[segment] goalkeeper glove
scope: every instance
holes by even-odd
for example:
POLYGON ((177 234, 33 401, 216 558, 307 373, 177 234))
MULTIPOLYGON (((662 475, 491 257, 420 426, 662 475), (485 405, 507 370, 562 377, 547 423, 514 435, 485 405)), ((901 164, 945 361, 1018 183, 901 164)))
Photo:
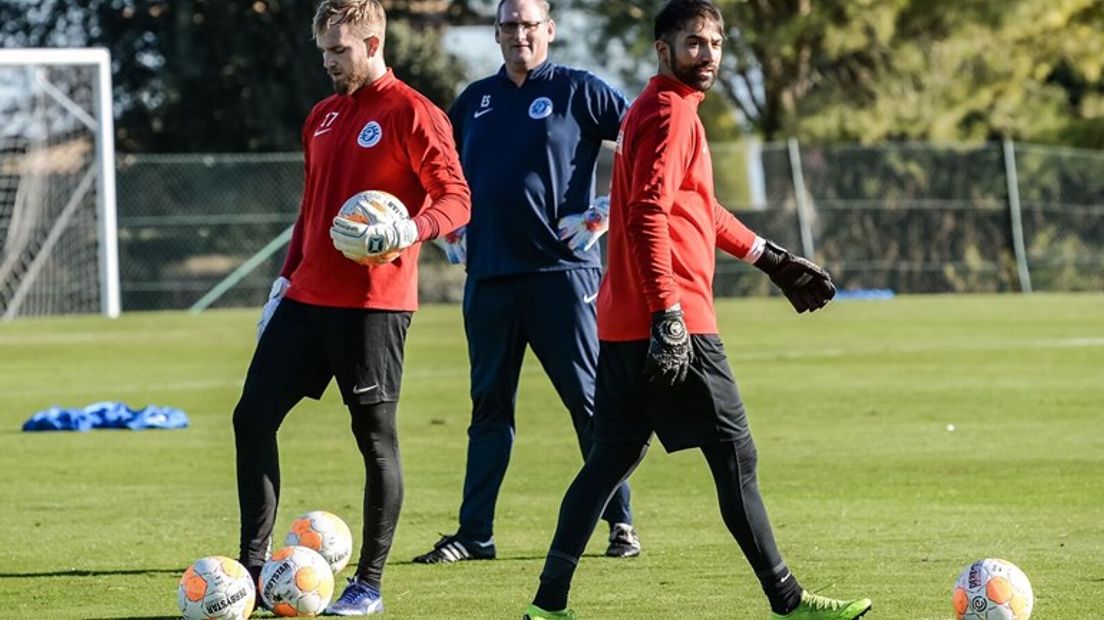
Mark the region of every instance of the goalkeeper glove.
POLYGON ((357 222, 339 216, 334 218, 330 233, 334 247, 348 258, 359 262, 366 258, 378 256, 403 250, 413 244, 417 238, 417 226, 411 219, 403 219, 388 223, 368 224, 357 222))
POLYGON ((560 239, 566 242, 573 251, 588 251, 597 243, 599 238, 609 229, 609 196, 602 196, 596 199, 595 204, 581 213, 563 216, 558 222, 560 239))
POLYGON ((450 264, 466 264, 466 226, 461 227, 434 240, 434 243, 444 251, 447 259, 450 264))
POLYGON ((274 314, 274 312, 290 286, 290 280, 280 275, 273 283, 270 292, 268 300, 263 307, 260 318, 257 324, 257 339, 259 341, 268 323, 274 314))
POLYGON ((644 373, 650 382, 660 380, 672 386, 684 380, 694 356, 689 336, 680 306, 677 304, 665 310, 653 313, 650 339, 644 373))
POLYGON ((796 256, 770 241, 766 241, 762 255, 755 261, 754 266, 766 273, 787 298, 797 312, 814 311, 823 307, 834 297, 836 290, 828 273, 816 264, 804 258, 796 256))

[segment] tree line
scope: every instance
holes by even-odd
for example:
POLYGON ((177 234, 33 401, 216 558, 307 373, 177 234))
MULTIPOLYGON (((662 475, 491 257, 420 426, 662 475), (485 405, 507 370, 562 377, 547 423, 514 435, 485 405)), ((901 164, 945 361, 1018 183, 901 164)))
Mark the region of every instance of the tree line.
MULTIPOLYGON (((706 109, 711 130, 729 134, 753 132, 768 141, 792 136, 816 142, 908 140, 971 142, 1001 138, 1104 149, 1104 2, 1091 0, 718 0, 728 27, 723 73, 706 109)), ((10 0, 0 5, 0 44, 6 47, 104 46, 112 50, 118 147, 127 152, 271 151, 299 149, 300 124, 313 103, 331 92, 309 29, 314 3, 306 0, 10 0)), ((489 20, 494 4, 483 0, 442 0, 437 3, 390 0, 387 52, 395 73, 444 107, 470 78, 441 45, 442 31, 450 24, 489 20)), ((560 37, 585 36, 596 57, 618 57, 628 89, 639 88, 655 68, 651 20, 664 0, 576 0, 555 5, 554 10, 584 11, 595 28, 587 33, 560 32, 560 37)))

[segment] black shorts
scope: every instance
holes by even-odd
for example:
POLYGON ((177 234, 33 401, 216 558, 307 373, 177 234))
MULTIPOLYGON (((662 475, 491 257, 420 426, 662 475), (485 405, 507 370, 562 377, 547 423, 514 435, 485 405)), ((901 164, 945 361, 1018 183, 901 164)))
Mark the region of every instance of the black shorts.
POLYGON ((668 453, 694 447, 741 440, 749 436, 746 413, 726 358, 720 338, 716 335, 691 335, 691 342, 695 356, 684 382, 674 386, 648 381, 643 374, 649 341, 601 342, 598 362, 594 426, 594 438, 597 443, 614 444, 645 444, 654 432, 668 453))
POLYGON ((321 307, 283 299, 269 322, 257 347, 246 377, 246 386, 320 399, 332 377, 336 379, 345 404, 366 404, 398 401, 401 386, 405 337, 413 313, 362 309, 321 307))

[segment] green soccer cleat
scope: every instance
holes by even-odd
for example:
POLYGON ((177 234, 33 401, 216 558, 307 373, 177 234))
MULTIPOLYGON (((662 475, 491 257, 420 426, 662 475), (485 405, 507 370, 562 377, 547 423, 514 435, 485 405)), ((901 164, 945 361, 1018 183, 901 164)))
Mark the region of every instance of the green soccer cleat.
POLYGON ((798 607, 786 615, 771 613, 771 620, 853 620, 866 614, 872 608, 872 602, 867 598, 851 601, 845 601, 833 599, 803 591, 798 607))
POLYGON ((571 609, 566 609, 554 612, 546 611, 530 603, 523 615, 521 620, 577 620, 576 614, 571 609))

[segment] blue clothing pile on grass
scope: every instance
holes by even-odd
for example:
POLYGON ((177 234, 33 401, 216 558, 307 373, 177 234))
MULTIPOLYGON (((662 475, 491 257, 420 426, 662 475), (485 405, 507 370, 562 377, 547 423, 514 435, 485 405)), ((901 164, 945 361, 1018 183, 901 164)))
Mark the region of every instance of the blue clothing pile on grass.
POLYGON ((140 430, 145 429, 171 429, 186 428, 189 424, 187 416, 183 411, 174 408, 150 405, 140 409, 133 409, 124 403, 112 401, 93 403, 83 408, 63 408, 56 406, 37 412, 21 426, 23 431, 86 431, 96 428, 140 430))

